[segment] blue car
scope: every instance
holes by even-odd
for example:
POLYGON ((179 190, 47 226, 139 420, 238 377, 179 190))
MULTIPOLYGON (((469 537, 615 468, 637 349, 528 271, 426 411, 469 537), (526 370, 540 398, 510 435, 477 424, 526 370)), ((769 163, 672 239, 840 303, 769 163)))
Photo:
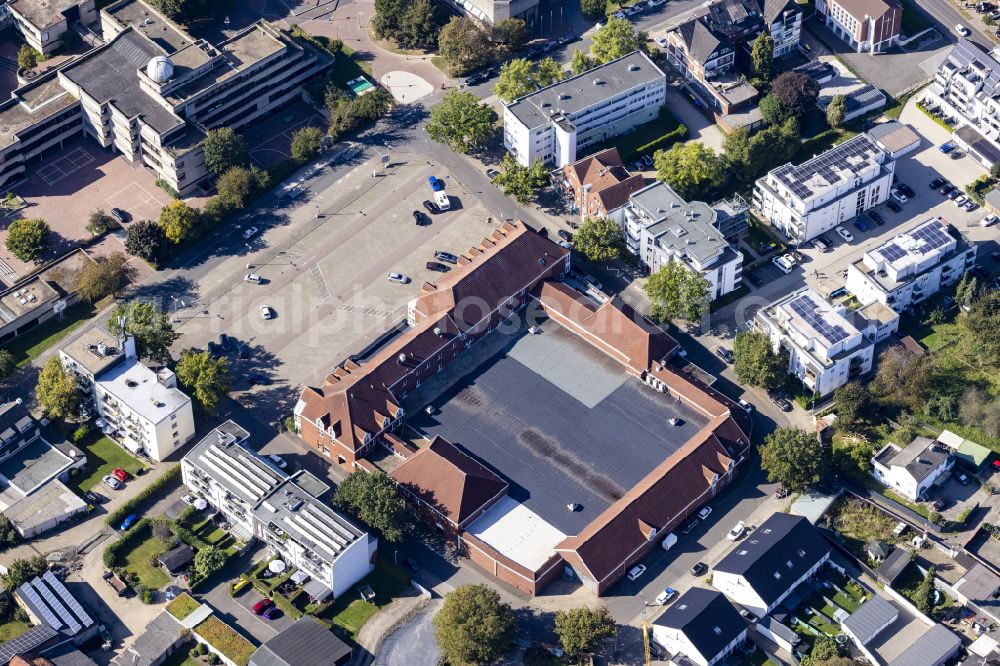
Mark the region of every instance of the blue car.
POLYGON ((139 521, 139 516, 135 514, 131 514, 122 522, 120 527, 121 531, 126 531, 132 527, 135 523, 139 521))
POLYGON ((953 150, 958 146, 954 142, 948 141, 940 146, 939 149, 941 152, 947 154, 953 150))
POLYGON ((444 182, 434 176, 430 176, 428 180, 434 192, 445 190, 445 186, 444 182))
POLYGON ((858 230, 863 232, 866 231, 870 228, 865 219, 861 217, 857 217, 853 222, 853 224, 858 230))

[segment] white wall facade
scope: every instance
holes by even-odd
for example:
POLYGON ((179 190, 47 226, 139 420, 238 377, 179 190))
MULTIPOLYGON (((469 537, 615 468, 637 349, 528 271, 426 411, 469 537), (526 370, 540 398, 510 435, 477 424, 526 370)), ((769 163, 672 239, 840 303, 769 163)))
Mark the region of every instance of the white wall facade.
POLYGON ((888 289, 879 283, 877 279, 854 264, 848 266, 846 287, 863 305, 878 302, 900 312, 927 299, 944 287, 958 282, 964 273, 974 265, 976 256, 976 248, 973 244, 967 251, 957 254, 947 261, 940 263, 891 289, 888 289))
POLYGON ((681 629, 652 624, 653 640, 672 654, 681 654, 685 656, 692 662, 700 666, 712 666, 726 658, 740 645, 745 642, 747 630, 745 629, 734 639, 728 644, 719 646, 719 651, 712 655, 702 655, 694 646, 681 629))
POLYGON ((806 572, 795 581, 789 581, 785 590, 779 597, 768 605, 743 576, 717 570, 713 571, 712 585, 733 602, 742 606, 761 619, 776 608, 801 584, 812 577, 829 559, 831 553, 827 552, 824 556, 806 572))
POLYGON ((870 471, 871 475, 883 485, 912 501, 917 501, 939 478, 947 473, 953 467, 953 459, 949 458, 943 462, 925 478, 919 482, 903 467, 896 465, 885 466, 878 462, 877 455, 871 459, 872 467, 870 471))

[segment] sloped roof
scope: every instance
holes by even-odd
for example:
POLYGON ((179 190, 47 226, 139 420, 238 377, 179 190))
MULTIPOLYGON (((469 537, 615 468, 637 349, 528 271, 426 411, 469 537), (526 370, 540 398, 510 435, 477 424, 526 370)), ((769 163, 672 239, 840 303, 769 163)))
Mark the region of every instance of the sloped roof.
POLYGON ((910 563, 911 559, 911 552, 906 549, 897 547, 886 557, 876 570, 877 575, 891 585, 895 582, 910 563))
POLYGON ((689 54, 698 62, 704 64, 721 44, 721 40, 708 28, 700 18, 694 18, 678 26, 677 30, 682 39, 689 54))
POLYGON ((960 649, 961 641, 956 634, 940 623, 936 623, 920 636, 916 641, 894 660, 889 662, 889 666, 934 666, 945 662, 960 649))
POLYGON ((352 649, 332 632, 321 625, 312 617, 304 616, 259 647, 250 660, 250 666, 302 666, 316 664, 338 664, 352 653, 352 649))
POLYGON ((167 551, 159 556, 158 560, 168 571, 173 572, 177 571, 191 562, 194 558, 194 550, 188 544, 182 543, 177 546, 167 551))
POLYGON ((620 182, 611 185, 600 190, 595 193, 592 190, 592 196, 596 196, 601 203, 605 211, 611 211, 623 206, 628 202, 630 195, 642 189, 647 185, 645 179, 640 173, 627 178, 620 182))
POLYGON ((579 183, 596 183, 598 179, 607 175, 615 182, 623 180, 629 176, 617 148, 612 147, 585 157, 566 167, 574 172, 579 183))
POLYGON ((653 624, 680 630, 705 660, 710 661, 722 650, 747 629, 748 625, 733 605, 718 591, 697 587, 693 587, 678 598, 675 603, 655 620, 653 624))
POLYGON ((866 601, 852 614, 843 623, 844 627, 848 629, 861 644, 865 645, 875 638, 878 634, 899 616, 899 610, 888 601, 877 595, 866 601))
POLYGON ((390 476, 408 491, 430 506, 445 514, 454 525, 459 525, 482 508, 485 504, 507 490, 509 483, 441 437, 435 437, 431 444, 393 470, 390 476))

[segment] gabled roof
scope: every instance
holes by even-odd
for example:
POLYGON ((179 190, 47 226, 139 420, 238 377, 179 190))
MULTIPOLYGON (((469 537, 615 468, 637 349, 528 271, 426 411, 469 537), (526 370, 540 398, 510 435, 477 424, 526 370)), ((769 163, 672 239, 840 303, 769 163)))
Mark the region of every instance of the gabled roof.
POLYGON ((903 468, 917 483, 921 482, 948 460, 950 453, 946 447, 928 438, 918 436, 905 448, 896 453, 892 458, 880 462, 887 466, 903 468))
POLYGON ((696 61, 703 64, 709 60, 721 43, 720 39, 704 23, 701 18, 694 18, 677 27, 677 31, 691 57, 696 61))
POLYGON ((174 572, 179 570, 191 562, 194 558, 194 552, 190 545, 182 543, 177 546, 167 551, 158 557, 158 561, 170 572, 174 572))
POLYGON ((640 173, 627 178, 620 182, 611 185, 591 194, 597 197, 605 211, 610 211, 615 210, 623 206, 628 202, 630 195, 642 189, 647 185, 645 179, 640 173))
POLYGON ((889 662, 889 666, 933 666, 944 663, 960 649, 961 641, 956 634, 940 623, 936 623, 920 636, 916 641, 894 660, 889 662))
POLYGON ((680 630, 700 654, 705 661, 710 661, 722 650, 747 629, 748 624, 721 592, 695 586, 679 597, 676 602, 654 621, 654 625, 680 630))
POLYGON ((626 179, 629 175, 616 147, 612 147, 587 156, 568 166, 565 168, 572 170, 580 183, 597 183, 599 178, 610 176, 614 182, 626 179))
POLYGON ((911 559, 911 551, 906 549, 897 547, 886 557, 878 567, 876 571, 877 576, 882 579, 890 585, 894 584, 902 573, 910 563, 911 559))
POLYGON ((431 444, 393 470, 390 476, 408 491, 425 503, 445 515, 456 526, 461 525, 489 502, 506 491, 509 483, 441 437, 435 437, 431 444))
POLYGON ((312 617, 304 616, 259 647, 250 659, 250 666, 300 666, 316 664, 338 664, 352 653, 351 648, 337 637, 334 633, 322 626, 312 617))
POLYGON ((889 625, 897 619, 900 612, 892 603, 877 595, 866 601, 852 614, 843 623, 844 627, 849 630, 861 645, 865 645, 871 641, 889 625))
POLYGON ((806 518, 783 513, 775 513, 770 517, 714 567, 716 571, 742 576, 756 593, 769 605, 774 602, 814 566, 829 555, 831 548, 822 535, 806 518))

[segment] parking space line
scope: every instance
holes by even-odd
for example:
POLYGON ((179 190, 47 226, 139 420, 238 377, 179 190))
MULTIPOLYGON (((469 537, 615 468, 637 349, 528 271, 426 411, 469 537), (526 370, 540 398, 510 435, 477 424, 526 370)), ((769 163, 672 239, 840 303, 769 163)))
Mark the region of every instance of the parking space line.
POLYGON ((338 309, 345 312, 356 313, 383 318, 387 318, 391 316, 393 312, 368 306, 349 304, 342 304, 338 309))
POLYGON ((330 298, 330 292, 324 277, 323 276, 321 269, 318 264, 314 264, 309 271, 315 282, 321 298, 324 302, 330 298))

